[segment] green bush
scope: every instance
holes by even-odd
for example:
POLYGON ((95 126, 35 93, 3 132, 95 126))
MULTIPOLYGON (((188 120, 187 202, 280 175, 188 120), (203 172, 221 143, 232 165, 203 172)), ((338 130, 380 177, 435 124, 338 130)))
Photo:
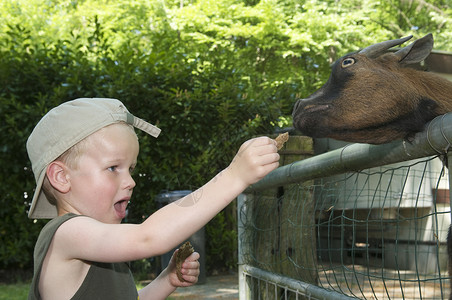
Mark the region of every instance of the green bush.
MULTIPOLYGON (((6 163, 2 169, 2 204, 0 229, 1 237, 0 255, 2 259, 0 268, 30 268, 32 263, 32 249, 38 233, 45 221, 34 222, 26 217, 27 206, 33 193, 34 183, 30 164, 26 155, 25 142, 34 125, 46 111, 62 102, 79 97, 111 97, 121 99, 133 113, 156 124, 164 131, 157 140, 139 133, 141 148, 136 176, 137 185, 127 222, 140 222, 155 210, 154 197, 163 190, 196 189, 222 169, 227 166, 241 142, 254 135, 271 131, 270 122, 282 114, 278 103, 262 102, 255 97, 247 84, 242 82, 241 75, 229 70, 205 70, 199 75, 199 66, 188 61, 181 53, 147 55, 138 48, 133 49, 126 47, 114 50, 99 21, 94 18, 92 35, 85 37, 76 37, 72 40, 58 40, 33 44, 30 31, 22 26, 11 26, 6 33, 0 55, 1 80, 0 109, 4 118, 1 128, 3 143, 1 150, 2 161, 6 163), (220 80, 213 77, 213 73, 224 78, 220 80)), ((230 256, 229 260, 235 260, 235 248, 228 242, 229 247, 220 254, 221 261, 230 256)), ((223 227, 221 219, 214 222, 223 227)), ((229 227, 230 236, 236 229, 229 227)))
MULTIPOLYGON (((0 4, 0 131, 0 155, 2 166, 0 173, 0 269, 31 268, 34 242, 45 221, 28 220, 26 214, 35 184, 25 148, 26 140, 36 122, 51 108, 63 102, 80 97, 109 97, 121 99, 134 114, 156 124, 163 130, 160 138, 154 139, 139 133, 141 148, 136 176, 137 183, 127 222, 140 222, 156 210, 155 196, 163 190, 192 189, 199 187, 227 165, 243 141, 253 136, 272 132, 280 117, 290 119, 292 105, 297 97, 309 94, 324 83, 329 74, 329 64, 341 55, 380 40, 413 33, 417 36, 434 31, 437 49, 450 50, 450 8, 445 1, 432 1, 428 6, 416 1, 395 4, 391 1, 380 1, 378 6, 372 1, 241 1, 237 0, 205 1, 106 1, 90 0, 74 1, 3 0, 0 4)), ((208 225, 206 242, 208 267, 218 269, 232 268, 236 261, 235 211, 232 204, 208 225)))

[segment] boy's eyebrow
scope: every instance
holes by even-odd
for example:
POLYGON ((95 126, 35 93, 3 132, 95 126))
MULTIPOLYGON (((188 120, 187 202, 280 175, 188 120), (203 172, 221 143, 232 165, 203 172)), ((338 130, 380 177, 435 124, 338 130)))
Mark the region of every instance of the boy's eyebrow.
MULTIPOLYGON (((105 161, 113 163, 121 163, 125 161, 130 161, 124 156, 115 156, 108 158, 109 157, 105 157, 105 161)), ((130 162, 131 165, 136 165, 138 160, 136 158, 132 160, 130 162)))
MULTIPOLYGON (((117 165, 123 163, 124 163, 125 159, 124 158, 116 157, 114 158, 105 158, 104 163, 106 164, 110 164, 117 165)), ((136 165, 137 163, 137 161, 133 161, 129 164, 132 165, 136 165)))

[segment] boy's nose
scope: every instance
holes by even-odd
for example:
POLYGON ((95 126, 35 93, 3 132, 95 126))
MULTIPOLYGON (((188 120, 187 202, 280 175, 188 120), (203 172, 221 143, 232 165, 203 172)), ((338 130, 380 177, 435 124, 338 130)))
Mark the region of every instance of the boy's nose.
POLYGON ((136 185, 136 183, 130 174, 129 174, 125 180, 124 183, 124 189, 128 189, 129 190, 133 189, 136 185))

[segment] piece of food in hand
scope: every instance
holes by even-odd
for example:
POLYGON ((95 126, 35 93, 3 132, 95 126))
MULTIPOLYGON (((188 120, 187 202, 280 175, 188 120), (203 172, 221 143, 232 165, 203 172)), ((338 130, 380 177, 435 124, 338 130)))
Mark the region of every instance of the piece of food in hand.
POLYGON ((277 147, 278 151, 280 150, 289 139, 289 133, 287 132, 280 134, 275 138, 275 140, 277 143, 277 147))
POLYGON ((182 269, 182 265, 187 257, 188 257, 194 252, 194 248, 193 247, 189 241, 187 241, 179 248, 176 254, 176 271, 178 278, 181 282, 185 282, 185 281, 182 276, 181 269, 182 269))

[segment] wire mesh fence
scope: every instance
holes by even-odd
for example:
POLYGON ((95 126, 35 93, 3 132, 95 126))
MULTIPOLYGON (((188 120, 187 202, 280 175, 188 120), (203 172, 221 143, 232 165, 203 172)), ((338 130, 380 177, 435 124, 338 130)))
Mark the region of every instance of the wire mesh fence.
MULTIPOLYGON (((243 228, 240 235, 243 263, 267 271, 280 274, 349 296, 364 299, 447 299, 449 292, 449 282, 447 270, 447 250, 446 239, 450 218, 450 207, 448 199, 448 177, 441 161, 436 157, 364 170, 359 172, 351 172, 303 182, 255 193, 244 202, 246 210, 239 213, 243 228)), ((278 290, 276 282, 274 291, 278 290)))
POLYGON ((450 279, 447 271, 448 259, 446 238, 451 221, 448 165, 452 163, 452 156, 449 151, 452 129, 452 115, 448 114, 433 120, 425 132, 418 135, 412 143, 399 142, 388 145, 362 145, 355 144, 286 165, 273 172, 239 198, 238 212, 239 224, 239 262, 243 282, 240 288, 241 299, 337 299, 348 298, 371 299, 449 299, 450 279))

